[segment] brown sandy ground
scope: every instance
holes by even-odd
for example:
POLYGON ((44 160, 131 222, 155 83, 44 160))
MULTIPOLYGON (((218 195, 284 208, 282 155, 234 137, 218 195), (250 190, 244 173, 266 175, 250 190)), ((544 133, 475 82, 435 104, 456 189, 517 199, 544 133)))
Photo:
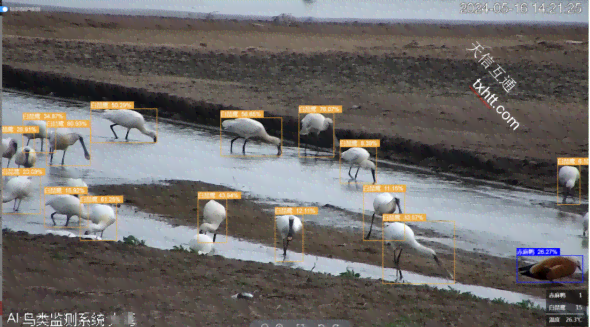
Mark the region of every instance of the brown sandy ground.
MULTIPOLYGON (((89 187, 89 191, 96 194, 123 194, 126 204, 134 206, 139 210, 162 215, 172 223, 197 227, 197 192, 234 191, 226 187, 199 182, 187 181, 168 181, 168 185, 157 184, 141 185, 94 185, 89 187)), ((528 294, 544 298, 549 284, 516 284, 515 279, 515 260, 499 258, 484 254, 468 252, 457 249, 455 274, 456 282, 466 284, 476 285, 528 294)), ((362 241, 363 234, 360 230, 353 231, 322 227, 307 223, 304 227, 305 242, 305 253, 382 266, 382 246, 380 241, 362 241)), ((227 206, 227 220, 218 228, 225 235, 227 222, 228 236, 251 240, 272 246, 274 241, 274 208, 261 206, 242 194, 242 200, 229 200, 227 206), (266 222, 268 229, 260 228, 266 222)), ((447 277, 438 267, 432 258, 424 257, 408 252, 402 256, 402 269, 425 275, 440 277, 447 277)), ((447 269, 453 273, 453 250, 437 243, 424 242, 425 245, 433 247, 447 269)), ((392 250, 386 249, 385 256, 385 267, 393 268, 392 250)), ((301 238, 297 238, 290 246, 291 251, 301 252, 301 238)), ((202 208, 208 200, 200 200, 198 213, 202 222, 202 208)), ((426 233, 414 224, 412 227, 418 236, 426 233)), ((589 288, 586 284, 570 284, 575 288, 589 288)), ((281 239, 275 244, 279 248, 277 260, 280 260, 281 239)), ((381 233, 376 233, 372 238, 382 238, 381 233)), ((579 280, 582 275, 574 275, 575 280, 579 280)), ((356 219, 363 219, 359 214, 356 219)))
POLYGON ((48 313, 89 312, 122 315, 126 312, 134 312, 138 326, 247 326, 254 320, 271 318, 278 319, 347 319, 355 326, 437 326, 486 327, 542 326, 545 319, 544 312, 540 310, 475 298, 468 294, 438 290, 423 286, 383 285, 378 281, 348 277, 336 277, 266 264, 230 260, 217 256, 199 256, 193 253, 167 251, 117 242, 82 242, 78 240, 54 235, 32 235, 22 232, 3 231, 4 271, 4 317, 11 313, 48 313), (229 298, 239 292, 251 292, 255 297, 250 300, 236 300, 229 298))
MULTIPOLYGON (((482 158, 494 161, 503 171, 477 173, 458 162, 452 164, 425 159, 421 164, 479 177, 551 191, 555 189, 556 157, 586 157, 588 153, 588 44, 566 44, 565 40, 588 41, 587 27, 556 26, 544 27, 475 25, 469 26, 414 24, 377 25, 301 24, 285 26, 268 23, 54 13, 12 13, 4 16, 3 63, 16 67, 61 73, 86 79, 146 89, 246 109, 264 109, 268 114, 295 115, 299 104, 343 104, 345 114, 337 115, 336 128, 375 132, 384 135, 478 153, 482 158), (508 95, 467 50, 476 41, 486 46, 494 58, 519 85, 508 95), (496 104, 503 104, 521 125, 516 131, 511 130, 495 111, 487 108, 469 88, 479 77, 500 98, 496 104), (519 165, 504 162, 503 158, 519 159, 519 165)), ((408 159, 392 153, 387 157, 402 161, 408 159)))

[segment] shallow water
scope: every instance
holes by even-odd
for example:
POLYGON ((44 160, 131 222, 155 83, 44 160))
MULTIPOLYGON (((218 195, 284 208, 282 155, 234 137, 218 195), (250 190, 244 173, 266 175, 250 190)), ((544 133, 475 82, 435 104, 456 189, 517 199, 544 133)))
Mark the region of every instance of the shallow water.
MULTIPOLYGON (((80 9, 95 12, 113 14, 120 10, 133 11, 137 14, 148 15, 159 15, 177 17, 195 17, 196 13, 214 13, 220 15, 235 15, 269 17, 287 13, 297 17, 306 18, 339 20, 344 19, 375 20, 433 20, 456 21, 478 21, 501 22, 507 21, 530 22, 583 22, 588 23, 588 1, 580 2, 581 13, 560 13, 559 8, 551 8, 547 2, 543 12, 538 3, 536 10, 532 3, 525 2, 528 8, 517 10, 524 2, 512 0, 499 3, 495 11, 493 2, 488 3, 490 11, 485 14, 468 14, 461 10, 463 1, 455 0, 431 0, 413 1, 391 0, 387 1, 379 0, 359 0, 353 1, 331 0, 285 0, 281 1, 251 0, 234 1, 230 0, 176 0, 163 3, 138 1, 104 0, 83 1, 65 0, 46 0, 42 2, 38 0, 14 0, 9 3, 21 5, 42 3, 47 6, 56 6, 80 9), (498 12, 502 3, 506 3, 510 12, 505 13, 498 12)), ((560 8, 564 12, 569 9, 565 1, 560 8)))
MULTIPOLYGON (((297 148, 284 147, 282 157, 276 158, 276 148, 264 144, 248 143, 247 154, 270 155, 266 158, 220 157, 219 132, 210 129, 160 122, 157 127, 158 144, 128 144, 124 142, 105 144, 91 143, 89 129, 76 129, 84 137, 91 154, 91 163, 84 158, 81 146, 77 143, 68 149, 65 164, 86 166, 47 167, 45 154, 38 154, 37 167, 47 168, 47 175, 40 178, 42 186, 53 186, 62 184, 65 177, 82 178, 89 184, 152 183, 165 179, 193 180, 229 186, 273 203, 320 207, 319 215, 307 217, 309 221, 317 224, 358 230, 360 242, 362 221, 349 218, 348 212, 362 213, 364 204, 367 225, 372 214, 372 202, 376 193, 366 193, 363 198, 362 185, 346 183, 347 166, 340 173, 338 160, 297 158, 297 148), (323 207, 327 203, 339 209, 323 207)), ((454 220, 456 224, 436 222, 410 224, 430 228, 436 231, 441 242, 450 245, 455 232, 458 247, 469 251, 476 250, 503 257, 514 257, 516 247, 544 247, 561 248, 561 254, 584 255, 586 268, 588 243, 582 241, 582 218, 555 205, 555 195, 486 185, 454 178, 437 176, 411 167, 389 166, 379 163, 377 177, 379 184, 407 184, 405 197, 400 193, 404 213, 426 213, 428 220, 454 220)), ((3 122, 7 125, 22 125, 22 112, 67 112, 67 119, 90 119, 89 105, 79 106, 66 102, 4 92, 3 105, 3 122)), ((108 122, 94 112, 92 116, 92 142, 114 141, 108 122)), ((39 190, 29 201, 23 201, 20 212, 42 214, 43 196, 39 190)), ((130 134, 130 140, 150 142, 150 138, 134 130, 130 134)), ((224 135, 221 150, 224 155, 229 155, 229 140, 224 135)), ((361 170, 358 181, 371 182, 370 173, 361 170)), ((12 203, 3 204, 3 213, 12 212, 12 203)), ((54 164, 60 164, 62 151, 55 153, 54 164)), ((375 231, 379 233, 381 221, 376 219, 375 231)), ((124 129, 115 127, 119 136, 124 137, 124 129)), ((237 140, 235 145, 239 153, 243 141, 237 140)), ((2 159, 3 168, 7 162, 2 159)))
MULTIPOLYGON (((285 263, 281 262, 281 249, 277 250, 276 257, 274 248, 237 239, 223 235, 218 235, 212 254, 219 255, 227 258, 266 263, 268 262, 293 268, 337 275, 350 269, 360 274, 362 278, 381 279, 386 283, 394 283, 396 273, 394 269, 340 260, 299 253, 289 250, 285 263), (303 262, 287 262, 301 260, 303 262)), ((131 235, 146 241, 147 246, 162 249, 171 249, 175 246, 187 247, 189 242, 197 232, 194 228, 182 226, 173 226, 161 220, 155 215, 145 214, 127 206, 121 206, 117 211, 117 223, 106 229, 102 240, 121 240, 125 237, 131 235)), ((544 307, 545 300, 518 293, 477 286, 460 284, 446 279, 424 276, 410 272, 404 271, 404 283, 428 284, 434 287, 444 289, 452 288, 462 292, 470 292, 479 297, 492 299, 503 298, 508 302, 515 303, 525 300, 529 300, 544 307)), ((54 233, 65 229, 44 228, 42 220, 35 216, 28 216, 4 215, 3 228, 9 228, 15 231, 25 231, 36 234, 54 233)), ((80 234, 76 229, 66 229, 68 231, 80 234)), ((63 220, 59 220, 58 225, 63 224, 63 220)), ((72 222, 78 223, 74 218, 72 222)))

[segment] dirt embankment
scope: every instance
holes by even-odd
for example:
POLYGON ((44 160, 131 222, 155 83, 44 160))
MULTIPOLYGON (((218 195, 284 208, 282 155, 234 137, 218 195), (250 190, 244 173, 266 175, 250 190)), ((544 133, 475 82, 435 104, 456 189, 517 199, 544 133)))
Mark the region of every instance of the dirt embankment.
POLYGON ((32 235, 22 232, 3 231, 3 265, 5 273, 3 294, 4 318, 11 313, 58 313, 86 312, 103 313, 108 317, 115 312, 120 316, 133 311, 138 326, 248 326, 252 321, 260 319, 300 319, 309 317, 348 320, 355 326, 425 326, 486 327, 541 326, 545 318, 543 311, 527 309, 517 306, 474 298, 466 294, 413 286, 383 285, 378 281, 355 278, 336 277, 266 264, 229 260, 218 256, 208 257, 190 253, 166 251, 140 246, 127 245, 120 242, 81 242, 75 239, 52 235, 32 235), (235 300, 230 297, 240 292, 253 292, 254 298, 250 300, 235 300))
MULTIPOLYGON (((102 185, 90 186, 89 191, 95 194, 123 194, 126 203, 146 212, 161 215, 172 223, 197 227, 198 221, 202 221, 202 210, 208 200, 197 200, 198 192, 235 191, 228 188, 201 182, 183 181, 169 181, 168 185, 155 184, 143 185, 102 185)), ((458 250, 454 256, 453 250, 436 243, 426 242, 423 244, 433 247, 446 268, 454 273, 457 283, 477 285, 528 294, 544 298, 548 285, 516 284, 515 261, 511 259, 503 259, 487 255, 458 250), (452 266, 456 256, 456 267, 452 266)), ((362 230, 353 231, 322 227, 310 223, 304 226, 305 253, 381 266, 383 262, 382 257, 382 245, 380 241, 364 242, 362 230)), ((229 236, 250 240, 274 246, 274 208, 264 207, 243 196, 243 200, 227 200, 227 219, 219 228, 220 234, 225 234, 226 229, 229 236)), ((410 251, 402 256, 402 269, 425 275, 446 278, 432 258, 420 256, 410 251)), ((302 244, 300 235, 290 245, 290 250, 301 253, 302 244)), ((385 249, 385 267, 393 268, 392 250, 385 249)), ((276 242, 277 252, 277 261, 281 259, 281 239, 276 242)), ((418 226, 410 224, 415 230, 417 235, 425 235, 418 226)), ((575 288, 587 288, 587 284, 571 284, 575 288)), ((374 232, 372 238, 381 239, 381 233, 374 232)), ((362 216, 356 215, 351 218, 361 220, 362 216)), ((218 241, 223 241, 223 236, 218 236, 218 241)), ((226 201, 220 201, 225 207, 226 201)), ((577 281, 582 276, 575 276, 577 281)))
MULTIPOLYGON (((221 109, 264 109, 267 116, 282 116, 284 138, 297 141, 297 107, 302 104, 342 104, 345 112, 336 116, 336 136, 340 139, 381 138, 381 153, 393 160, 486 179, 551 191, 555 189, 556 157, 584 157, 588 156, 587 77, 587 44, 568 44, 564 40, 588 41, 587 31, 579 27, 474 26, 461 28, 445 25, 412 24, 382 25, 300 24, 296 26, 278 26, 253 22, 229 22, 110 16, 43 13, 12 15, 6 17, 3 58, 4 85, 40 93, 89 100, 135 100, 137 107, 158 107, 161 115, 218 126, 221 109), (493 59, 519 84, 507 94, 468 49, 477 42, 486 46, 493 59), (468 87, 480 78, 499 97, 499 101, 521 125, 513 131, 495 111, 487 108, 468 87)), ((271 134, 280 134, 281 127, 275 119, 263 121, 271 134)), ((318 144, 326 146, 332 141, 328 136, 318 144)), ((584 186, 588 174, 582 173, 584 186)))

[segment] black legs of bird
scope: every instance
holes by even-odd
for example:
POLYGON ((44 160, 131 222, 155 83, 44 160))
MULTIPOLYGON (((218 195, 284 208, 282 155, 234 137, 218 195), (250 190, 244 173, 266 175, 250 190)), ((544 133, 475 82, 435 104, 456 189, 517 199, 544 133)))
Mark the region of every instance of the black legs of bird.
MULTIPOLYGON (((238 136, 231 140, 230 147, 230 153, 233 153, 233 145, 234 141, 239 140, 237 139, 243 138, 238 136)), ((243 154, 247 153, 245 151, 246 144, 248 141, 248 139, 245 139, 242 150, 243 154)))
POLYGON ((394 248, 394 265, 397 270, 396 277, 396 282, 401 281, 403 281, 403 275, 399 265, 400 261, 401 253, 402 255, 403 248, 401 248, 399 249, 399 253, 396 258, 396 251, 394 248))
MULTIPOLYGON (((67 149, 64 149, 63 152, 64 152, 62 158, 61 165, 64 165, 65 156, 67 149)), ((51 151, 50 160, 50 164, 51 164, 53 159, 54 151, 51 151)))
POLYGON ((13 207, 13 211, 18 212, 18 211, 20 207, 20 205, 22 201, 22 199, 15 199, 14 202, 13 207), (18 201, 18 205, 17 207, 17 203, 18 201))
POLYGON ((369 240, 372 230, 372 228, 374 221, 375 217, 375 213, 373 213, 372 218, 370 229, 365 239, 368 240, 369 240))
MULTIPOLYGON (((118 136, 114 130, 113 126, 118 126, 118 124, 112 124, 111 126, 110 124, 110 129, 111 129, 115 137, 115 139, 118 139, 118 136)), ((128 136, 130 132, 131 128, 128 128, 128 130, 125 137, 125 140, 128 140, 128 136)))
POLYGON ((214 233, 213 241, 214 243, 216 239, 216 235, 218 234, 214 233))

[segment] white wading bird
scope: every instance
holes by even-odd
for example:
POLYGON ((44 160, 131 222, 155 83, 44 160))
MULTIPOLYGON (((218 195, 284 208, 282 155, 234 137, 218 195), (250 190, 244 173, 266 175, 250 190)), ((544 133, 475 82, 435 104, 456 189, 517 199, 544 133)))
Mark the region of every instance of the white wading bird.
POLYGON ((89 225, 82 227, 85 231, 84 235, 88 235, 91 233, 101 233, 100 236, 102 238, 105 229, 111 225, 116 222, 115 213, 111 205, 96 204, 91 207, 89 217, 89 225))
POLYGON ((399 198, 395 197, 388 193, 382 193, 375 198, 373 202, 374 212, 372 218, 370 229, 365 239, 368 240, 370 237, 371 232, 374 221, 376 215, 390 214, 395 213, 396 208, 399 209, 399 212, 401 215, 402 211, 399 198))
POLYGON ((277 155, 281 155, 282 152, 281 147, 281 141, 278 137, 271 136, 267 133, 263 125, 259 122, 255 120, 247 118, 240 118, 236 119, 223 120, 222 124, 222 128, 229 133, 237 135, 238 136, 231 140, 230 147, 230 152, 233 152, 233 145, 234 141, 240 138, 244 138, 245 140, 243 146, 243 154, 245 154, 246 143, 251 139, 256 138, 260 139, 267 143, 273 144, 277 146, 278 151, 277 155))
POLYGON ((76 216, 82 219, 89 220, 89 214, 84 204, 81 204, 79 198, 72 195, 59 195, 46 202, 46 206, 50 206, 56 211, 51 214, 51 218, 56 226, 56 222, 53 215, 58 214, 65 215, 67 218, 66 222, 64 226, 68 226, 71 217, 76 216))
POLYGON ((38 120, 34 121, 28 121, 25 126, 38 126, 39 128, 39 133, 29 133, 23 134, 24 136, 28 138, 27 144, 26 145, 28 146, 31 139, 41 139, 41 147, 40 151, 43 151, 43 148, 45 140, 48 136, 47 132, 46 121, 41 120, 38 120))
POLYGON ((559 186, 566 188, 562 191, 564 195, 563 198, 563 203, 565 203, 568 195, 575 201, 573 194, 573 189, 576 183, 580 178, 580 173, 578 169, 574 167, 570 166, 564 166, 559 169, 558 180, 559 186))
POLYGON ((74 144, 79 140, 83 149, 85 158, 90 161, 90 156, 85 145, 83 138, 80 134, 76 133, 70 132, 62 128, 60 128, 55 131, 49 132, 48 135, 49 142, 51 155, 50 156, 50 164, 52 163, 53 157, 55 151, 60 150, 64 152, 62 158, 61 165, 64 165, 64 161, 66 152, 69 146, 74 144))
POLYGON ((118 137, 113 128, 113 127, 118 125, 124 127, 128 129, 126 135, 125 140, 128 140, 129 131, 134 128, 139 130, 143 134, 151 137, 155 143, 157 141, 157 137, 154 131, 147 128, 144 117, 139 113, 133 110, 117 109, 119 110, 107 110, 103 113, 103 117, 114 123, 110 127, 116 139, 118 139, 118 137))
POLYGON ((284 250, 283 256, 285 260, 287 252, 289 243, 293 238, 294 234, 298 233, 302 230, 302 225, 301 221, 298 217, 291 215, 284 215, 282 216, 277 216, 276 219, 277 229, 280 233, 283 243, 283 252, 284 250))
POLYGON ((208 232, 214 233, 213 242, 215 242, 218 226, 223 222, 226 217, 226 211, 224 206, 213 200, 211 200, 204 206, 203 215, 203 221, 199 228, 199 233, 204 234, 208 232))
POLYGON ((2 154, 3 158, 8 158, 7 169, 9 165, 12 158, 15 154, 18 146, 16 141, 12 138, 4 138, 6 139, 2 139, 2 154))
POLYGON ((403 223, 398 222, 394 222, 385 227, 384 236, 385 244, 392 247, 394 252, 394 264, 397 269, 397 276, 400 282, 403 278, 402 272, 400 268, 400 260, 401 254, 404 248, 412 248, 425 255, 432 256, 440 268, 446 271, 450 278, 453 279, 453 275, 443 267, 438 258, 435 251, 418 243, 415 238, 413 230, 410 227, 403 223), (396 252, 399 248, 399 253, 396 258, 396 252))
POLYGON ((588 224, 589 214, 588 212, 584 215, 583 222, 583 235, 586 236, 588 235, 588 224))
MULTIPOLYGON (((308 135, 311 133, 315 134, 317 140, 319 141, 319 134, 323 131, 328 130, 333 124, 332 119, 328 118, 321 114, 314 113, 310 113, 303 118, 301 122, 301 128, 300 135, 308 135)), ((305 152, 307 149, 307 141, 305 144, 305 152)))
POLYGON ((23 199, 28 197, 33 193, 33 188, 32 177, 28 176, 20 176, 10 179, 5 185, 2 193, 3 197, 3 204, 14 200, 13 210, 17 212, 23 199))
POLYGON ((214 241, 208 236, 204 234, 201 234, 197 233, 189 243, 189 247, 194 251, 195 251, 199 254, 207 254, 211 252, 213 248, 213 243, 214 241))
POLYGON ((18 167, 23 166, 26 168, 30 168, 34 167, 35 164, 37 159, 36 155, 36 151, 30 147, 26 146, 23 148, 18 149, 15 155, 15 163, 16 163, 18 167))
POLYGON ((376 181, 375 172, 376 168, 375 164, 369 160, 370 155, 368 151, 363 148, 356 147, 352 147, 341 154, 341 159, 351 164, 349 171, 349 175, 351 179, 356 180, 358 173, 361 168, 370 169, 375 183, 376 181), (359 167, 354 177, 351 174, 351 169, 356 165, 359 167))
MULTIPOLYGON (((81 179, 77 179, 69 178, 67 179, 66 180, 66 186, 71 187, 86 187, 87 189, 88 185, 81 179)), ((78 197, 80 196, 77 194, 72 194, 73 196, 78 197)))

